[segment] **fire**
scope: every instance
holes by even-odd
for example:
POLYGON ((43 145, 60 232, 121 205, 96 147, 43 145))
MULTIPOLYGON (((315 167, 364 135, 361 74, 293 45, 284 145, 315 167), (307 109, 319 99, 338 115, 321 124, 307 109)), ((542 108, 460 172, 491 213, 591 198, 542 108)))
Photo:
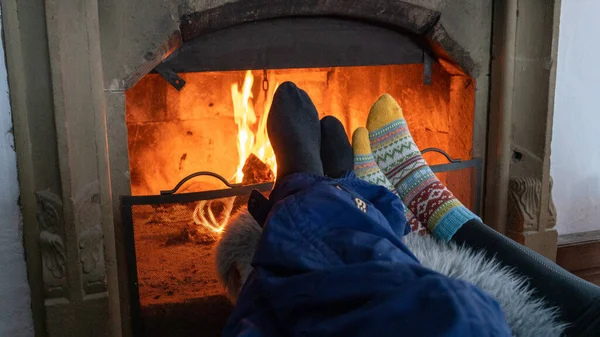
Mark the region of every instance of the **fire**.
POLYGON ((236 82, 231 85, 231 92, 234 111, 234 119, 238 129, 237 145, 239 161, 234 178, 236 183, 241 183, 243 179, 243 174, 242 169, 245 163, 246 158, 251 154, 255 155, 261 160, 271 167, 274 173, 276 173, 276 165, 274 153, 268 138, 266 128, 266 122, 271 104, 273 93, 276 90, 278 83, 267 93, 267 99, 264 105, 264 112, 258 123, 256 133, 253 133, 251 128, 257 121, 253 101, 252 87, 254 82, 254 77, 249 69, 246 73, 241 89, 236 82))
MULTIPOLYGON (((242 183, 244 175, 242 171, 246 160, 250 154, 253 154, 270 167, 272 171, 276 174, 276 162, 274 153, 267 134, 266 123, 272 100, 273 95, 279 84, 272 87, 267 88, 263 108, 263 113, 260 119, 256 116, 254 105, 252 89, 254 82, 253 72, 247 70, 241 87, 236 83, 231 84, 231 95, 234 113, 234 120, 238 128, 237 139, 237 146, 239 161, 233 179, 234 183, 242 183), (259 119, 255 132, 251 131, 259 119)), ((200 201, 193 212, 193 222, 215 233, 221 233, 228 221, 232 211, 235 197, 219 201, 200 201), (218 220, 212 209, 216 204, 225 208, 223 218, 218 220)))

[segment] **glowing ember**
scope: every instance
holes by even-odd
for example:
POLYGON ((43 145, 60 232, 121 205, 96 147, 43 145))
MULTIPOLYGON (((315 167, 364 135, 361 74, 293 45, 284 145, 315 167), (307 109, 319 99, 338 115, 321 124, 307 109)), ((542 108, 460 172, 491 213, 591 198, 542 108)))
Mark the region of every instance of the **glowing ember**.
POLYGON ((235 199, 234 197, 220 200, 203 200, 198 203, 193 213, 193 220, 197 225, 201 225, 213 232, 218 233, 222 232, 230 217, 233 207, 235 199), (213 207, 217 204, 224 207, 223 218, 220 220, 217 219, 213 211, 213 207))
MULTIPOLYGON (((274 152, 268 138, 266 127, 266 122, 271 104, 273 95, 279 84, 268 88, 266 94, 266 98, 263 108, 263 114, 259 120, 256 132, 252 132, 252 127, 257 123, 257 117, 255 113, 252 90, 254 78, 250 70, 246 71, 244 80, 241 89, 236 82, 231 85, 231 92, 234 114, 234 121, 238 127, 237 146, 239 162, 233 179, 235 183, 242 183, 244 176, 243 169, 246 160, 252 153, 263 162, 269 166, 274 173, 276 173, 276 164, 274 152)), ((211 201, 200 201, 193 213, 193 219, 195 223, 215 233, 221 233, 228 220, 232 211, 235 198, 229 198, 219 202, 211 201), (216 204, 225 206, 222 219, 218 220, 213 210, 216 204)))

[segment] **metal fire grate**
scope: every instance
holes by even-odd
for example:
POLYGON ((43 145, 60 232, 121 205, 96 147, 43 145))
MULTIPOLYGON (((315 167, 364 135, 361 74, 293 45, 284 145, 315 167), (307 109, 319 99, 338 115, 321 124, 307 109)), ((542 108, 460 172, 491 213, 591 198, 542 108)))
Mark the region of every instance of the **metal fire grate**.
MULTIPOLYGON (((123 237, 126 249, 132 327, 135 337, 154 335, 160 327, 183 336, 188 336, 181 331, 183 325, 189 325, 189 331, 214 331, 218 336, 232 307, 221 293, 207 291, 218 287, 212 260, 212 244, 216 236, 211 236, 209 227, 206 233, 186 230, 195 226, 195 221, 213 222, 215 226, 223 224, 228 219, 222 215, 228 212, 233 214, 237 208, 243 207, 247 196, 255 189, 265 193, 272 188, 273 182, 245 186, 230 183, 220 175, 210 172, 197 172, 185 178, 171 190, 161 191, 160 195, 138 196, 121 196, 121 206, 123 225, 123 237), (203 192, 175 194, 189 180, 200 176, 210 176, 219 179, 228 188, 203 192), (212 218, 203 214, 201 205, 209 205, 214 213, 212 218), (187 310, 193 319, 172 316, 178 314, 184 317, 187 310), (177 331, 167 327, 172 324, 177 325, 177 331), (165 323, 160 320, 174 320, 165 323), (214 311, 220 312, 215 317, 214 311)), ((440 149, 428 148, 421 153, 435 152, 444 156, 449 163, 431 166, 434 172, 444 174, 457 173, 468 178, 454 180, 471 184, 473 195, 472 209, 477 213, 480 209, 480 193, 482 181, 482 159, 464 160, 454 159, 440 149)))

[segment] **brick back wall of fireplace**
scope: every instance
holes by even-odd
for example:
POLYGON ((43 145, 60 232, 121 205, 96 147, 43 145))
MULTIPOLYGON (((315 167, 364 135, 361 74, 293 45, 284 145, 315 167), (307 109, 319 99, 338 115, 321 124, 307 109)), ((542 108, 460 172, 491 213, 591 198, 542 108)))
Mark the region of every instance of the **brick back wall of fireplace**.
POLYGON ((10 104, 8 94, 8 86, 2 34, 0 39, 0 185, 2 190, 0 194, 0 232, 0 264, 2 271, 0 275, 0 336, 29 337, 34 335, 30 303, 30 293, 27 281, 26 269, 22 237, 22 223, 20 210, 18 205, 19 191, 17 176, 16 156, 14 145, 10 104))

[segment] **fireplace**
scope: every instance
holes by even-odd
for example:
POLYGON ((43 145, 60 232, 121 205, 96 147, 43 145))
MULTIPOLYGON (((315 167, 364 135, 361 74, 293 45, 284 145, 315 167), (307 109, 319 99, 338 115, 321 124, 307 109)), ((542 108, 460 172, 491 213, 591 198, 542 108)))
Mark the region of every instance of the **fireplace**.
POLYGON ((556 10, 553 2, 478 1, 422 0, 393 1, 307 0, 238 1, 216 0, 170 0, 85 1, 76 5, 69 1, 24 2, 3 0, 2 5, 25 228, 24 233, 36 331, 49 336, 131 336, 143 323, 158 336, 176 322, 191 327, 200 322, 217 332, 230 306, 208 265, 212 258, 210 248, 227 218, 242 206, 251 186, 268 192, 275 169, 263 125, 277 83, 290 80, 307 90, 321 115, 337 116, 349 131, 364 125, 370 105, 384 92, 392 94, 402 106, 413 136, 438 175, 466 205, 483 216, 488 225, 549 256, 556 245, 547 168, 551 107, 556 10), (533 95, 526 89, 538 86, 548 95, 533 95), (185 180, 199 170, 211 173, 185 180), (197 307, 207 311, 200 315, 189 315, 197 307), (168 193, 183 180, 176 192, 168 193))
MULTIPOLYGON (((276 171, 275 158, 266 133, 266 120, 274 92, 281 82, 292 81, 308 92, 321 116, 332 115, 341 120, 350 136, 354 129, 365 125, 370 105, 382 94, 386 92, 397 98, 402 106, 413 136, 440 177, 466 205, 478 212, 482 172, 481 158, 472 158, 476 81, 452 60, 439 58, 427 40, 413 33, 393 30, 350 20, 326 17, 273 19, 229 27, 205 34, 194 34, 140 80, 125 93, 131 197, 121 195, 124 232, 129 238, 124 246, 128 253, 133 331, 141 336, 161 335, 156 322, 166 330, 182 336, 193 336, 201 327, 207 335, 218 335, 231 308, 223 304, 215 310, 215 303, 226 303, 223 292, 215 275, 213 245, 229 218, 245 207, 250 189, 257 187, 265 191, 271 186, 276 171), (193 324, 182 322, 190 315, 194 317, 193 324), (187 307, 176 315, 174 307, 187 307), (165 191, 177 185, 176 193, 165 191), (203 170, 210 175, 194 174, 203 170)), ((194 15, 184 19, 181 30, 184 34, 202 19, 194 15)))

